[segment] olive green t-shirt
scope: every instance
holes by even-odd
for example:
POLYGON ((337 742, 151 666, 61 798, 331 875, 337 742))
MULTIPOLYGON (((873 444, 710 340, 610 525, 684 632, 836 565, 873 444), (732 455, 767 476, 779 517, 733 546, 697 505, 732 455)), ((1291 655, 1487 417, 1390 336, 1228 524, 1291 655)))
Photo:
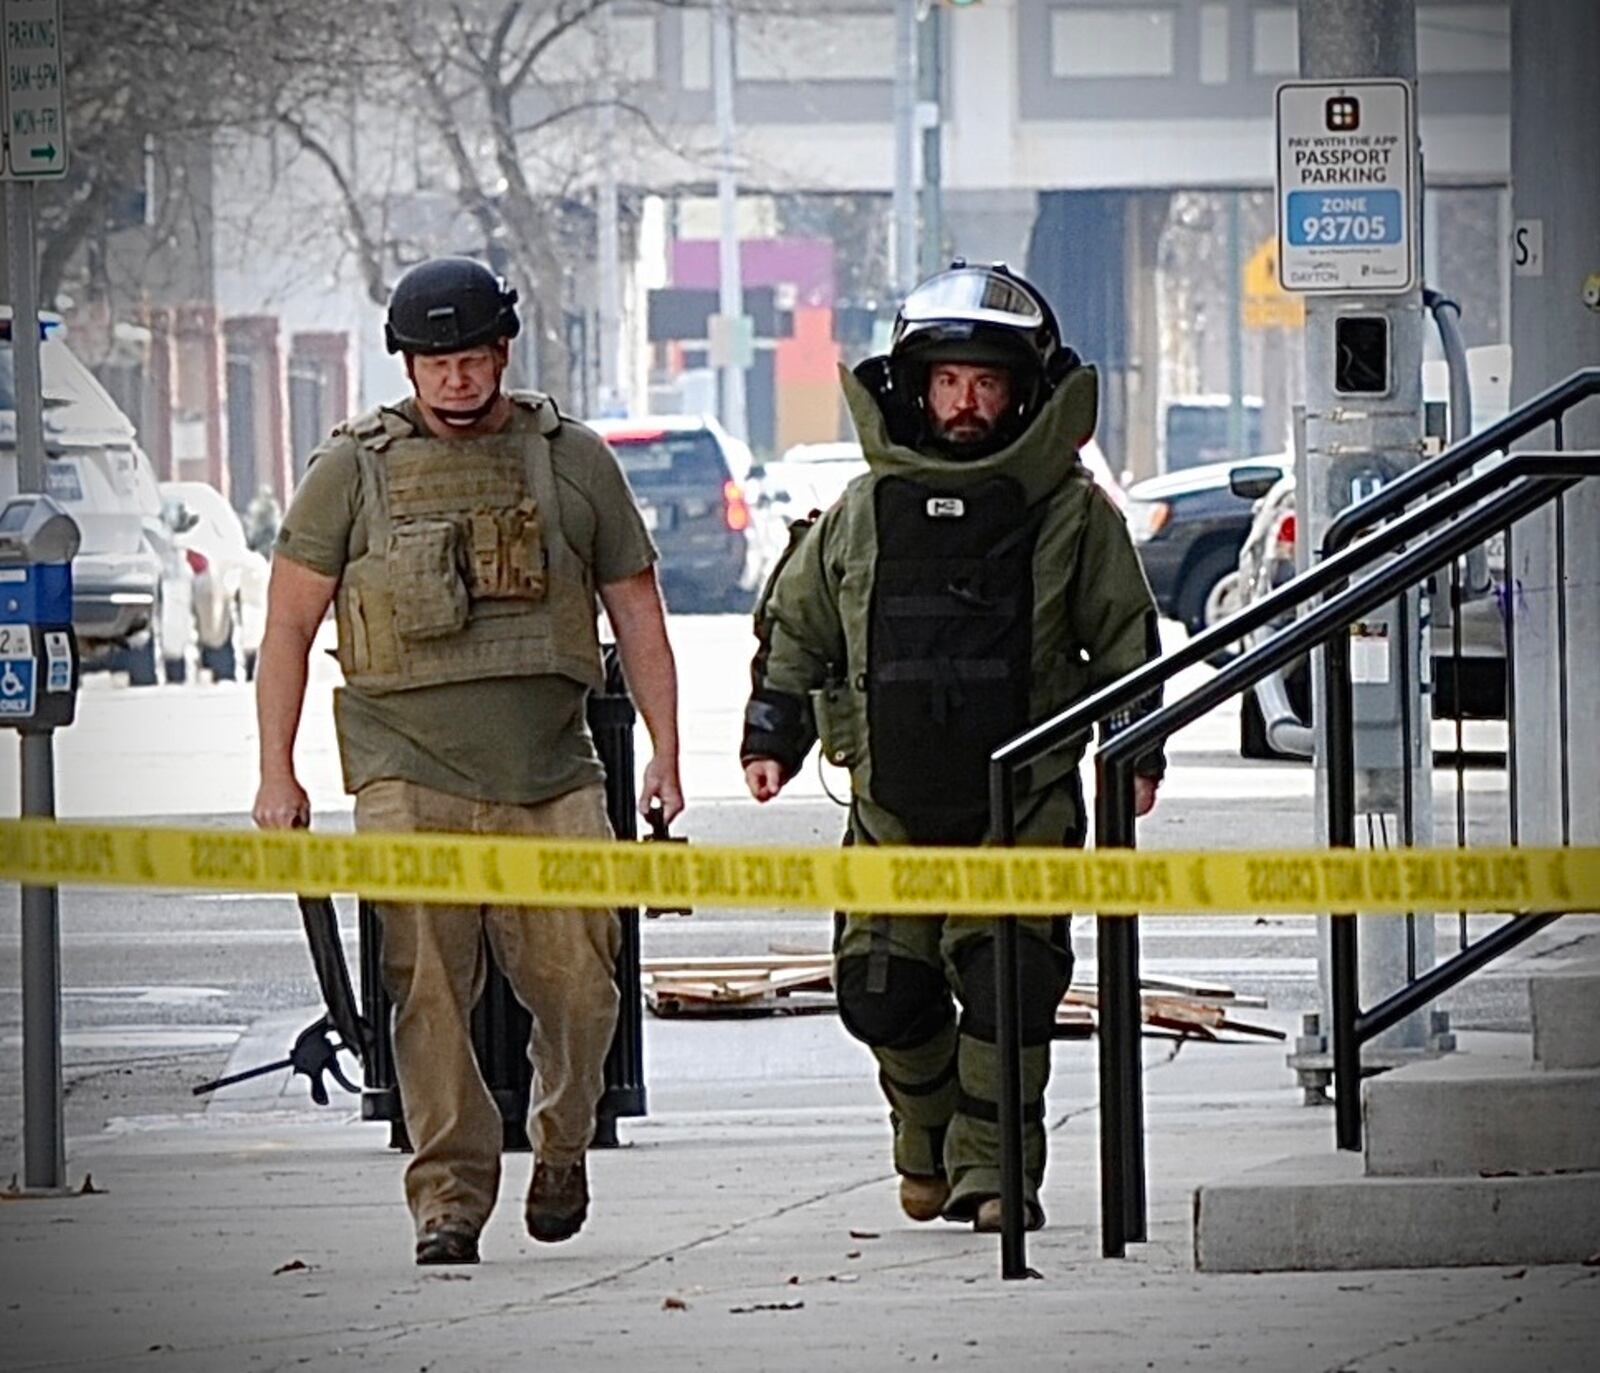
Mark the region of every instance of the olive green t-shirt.
MULTIPOLYGON (((334 708, 346 789, 352 793, 379 779, 401 779, 472 799, 532 805, 604 778, 585 718, 586 686, 555 674, 446 684, 377 694, 346 686, 335 692, 334 708)), ((583 426, 566 419, 549 444, 558 494, 560 530, 571 548, 590 566, 596 586, 622 580, 648 568, 658 556, 618 463, 605 441, 583 426)), ((315 450, 283 521, 274 552, 327 576, 340 576, 347 563, 366 552, 367 534, 355 439, 338 432, 315 450)), ((519 405, 507 432, 536 431, 536 417, 519 405)), ((408 401, 392 407, 417 424, 415 407, 408 401)))

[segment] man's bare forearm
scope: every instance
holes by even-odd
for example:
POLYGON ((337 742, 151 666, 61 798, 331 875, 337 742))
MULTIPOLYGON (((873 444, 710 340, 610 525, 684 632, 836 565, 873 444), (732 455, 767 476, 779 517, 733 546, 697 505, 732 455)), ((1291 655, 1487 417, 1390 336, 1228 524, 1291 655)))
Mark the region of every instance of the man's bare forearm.
POLYGON ((653 572, 647 572, 601 589, 615 635, 623 671, 636 706, 645 723, 657 756, 676 758, 678 753, 678 692, 675 658, 666 629, 665 613, 653 572))
POLYGON ((256 694, 261 778, 265 779, 294 777, 294 747, 302 714, 308 679, 308 665, 311 641, 291 625, 269 625, 263 637, 258 661, 256 694))

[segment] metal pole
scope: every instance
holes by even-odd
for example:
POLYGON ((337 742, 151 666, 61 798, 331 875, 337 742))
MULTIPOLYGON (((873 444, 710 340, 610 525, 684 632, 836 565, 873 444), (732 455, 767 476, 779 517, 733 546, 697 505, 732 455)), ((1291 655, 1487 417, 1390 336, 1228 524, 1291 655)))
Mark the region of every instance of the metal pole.
MULTIPOLYGON (((1015 918, 1001 917, 995 923, 996 1033, 1000 1055, 999 1114, 1000 1136, 1000 1177, 1002 1217, 1001 1250, 1003 1279, 1020 1279, 1030 1276, 1026 1258, 1022 1095, 1019 951, 1015 918)), ((992 827, 995 843, 1007 847, 1015 846, 1016 836, 1014 773, 1007 765, 991 763, 989 780, 992 827)))
MULTIPOLYGON (((1360 1149, 1360 1042, 1356 1034, 1359 1014, 1359 950, 1356 917, 1350 913, 1336 913, 1330 921, 1333 1068, 1335 1091, 1336 1139, 1339 1149, 1360 1149)), ((1327 752, 1327 828, 1330 847, 1354 848, 1356 839, 1352 696, 1348 634, 1339 632, 1324 645, 1322 660, 1327 752)))
POLYGON ((617 112, 616 46, 614 39, 613 10, 610 6, 602 13, 609 97, 601 112, 602 148, 597 191, 597 230, 599 414, 612 415, 623 413, 623 395, 619 384, 621 343, 620 268, 618 213, 618 190, 615 155, 617 112))
POLYGON ((35 233, 35 187, 31 180, 5 182, 10 287, 13 310, 12 333, 16 396, 17 491, 41 493, 44 489, 44 453, 37 287, 37 251, 35 233))
MULTIPOLYGON (((744 315, 737 205, 732 18, 727 0, 714 0, 712 11, 712 46, 714 95, 719 144, 718 195, 720 226, 719 253, 719 313, 727 320, 738 320, 744 315)), ((722 424, 739 439, 748 439, 745 370, 734 357, 722 367, 722 424)))
POLYGON ((923 119, 922 124, 921 237, 920 273, 924 277, 933 275, 945 265, 942 218, 942 103, 943 89, 942 6, 934 4, 920 22, 920 37, 918 57, 918 82, 923 119))
MULTIPOLYGON (((1421 365, 1424 323, 1419 282, 1403 293, 1307 296, 1306 300, 1307 479, 1297 502, 1311 551, 1319 551, 1333 517, 1376 486, 1392 481, 1421 461, 1422 412, 1421 365), (1342 394, 1336 386, 1338 320, 1349 314, 1383 317, 1388 329, 1388 379, 1382 393, 1342 394)), ((1421 639, 1415 615, 1407 627, 1393 605, 1371 617, 1388 628, 1388 665, 1380 679, 1361 684, 1353 704, 1356 745, 1356 806, 1365 812, 1396 816, 1398 827, 1426 847, 1433 839, 1430 699, 1419 691, 1420 672, 1410 671, 1408 712, 1414 727, 1408 740, 1396 728, 1399 663, 1420 664, 1421 639)), ((1386 77, 1409 83, 1415 108, 1416 64, 1416 0, 1298 0, 1301 76, 1320 81, 1386 77)), ((1361 986, 1370 998, 1380 998, 1404 983, 1413 952, 1407 916, 1366 918, 1361 934, 1361 986)), ((1419 1015, 1395 1027, 1386 1038, 1392 1048, 1423 1049, 1428 1041, 1428 1017, 1419 1015)), ((1408 234, 1414 244, 1420 237, 1421 174, 1414 147, 1395 153, 1412 160, 1408 234)), ((1428 911, 1415 921, 1415 961, 1425 968, 1433 962, 1434 919, 1428 911)), ((1324 787, 1329 755, 1323 728, 1326 705, 1316 702, 1318 788, 1324 787)), ((1324 953, 1324 967, 1331 966, 1331 945, 1324 953)))
MULTIPOLYGON (((1102 1253, 1107 1257, 1122 1257, 1127 1242, 1141 1242, 1146 1235, 1142 1094, 1142 1022, 1139 989, 1137 921, 1132 917, 1100 917, 1097 922, 1097 952, 1101 1145, 1102 1253)), ((1096 847, 1133 848, 1133 791, 1131 766, 1109 765, 1097 758, 1096 817, 1096 847)))
MULTIPOLYGON (((23 1020, 24 1187, 29 1190, 57 1190, 65 1186, 65 1168, 61 1032, 59 892, 53 887, 23 887, 21 895, 21 937, 23 1020)), ((21 737, 22 815, 26 818, 55 819, 52 732, 24 732, 21 737)))
MULTIPOLYGON (((65 1184, 65 1165, 61 1050, 59 906, 56 887, 24 887, 21 892, 21 972, 23 1008, 23 1180, 27 1190, 57 1190, 65 1184)), ((44 453, 35 242, 35 193, 32 181, 7 181, 5 188, 15 381, 19 493, 44 490, 44 453)), ((53 743, 50 731, 21 732, 21 815, 49 819, 55 816, 53 743)))
POLYGON ((914 143, 917 84, 917 31, 916 0, 896 0, 894 100, 893 277, 900 294, 906 294, 915 284, 917 227, 914 194, 914 143))
MULTIPOLYGON (((1593 166, 1592 130, 1600 116, 1600 82, 1595 81, 1594 54, 1600 42, 1600 8, 1557 0, 1521 0, 1511 7, 1511 147, 1513 218, 1522 244, 1537 234, 1542 252, 1510 259, 1513 404, 1524 402, 1555 380, 1600 359, 1600 180, 1572 169, 1593 166)), ((1591 590, 1600 580, 1600 483, 1584 483, 1507 535, 1508 654, 1514 654, 1515 832, 1527 844, 1590 844, 1600 841, 1600 755, 1589 732, 1600 707, 1595 664, 1600 661, 1600 599, 1591 590)), ((1569 413, 1551 436, 1556 449, 1600 448, 1600 414, 1586 406, 1569 413)))
POLYGON ((1228 353, 1229 379, 1229 405, 1227 423, 1228 455, 1237 458, 1245 455, 1243 336, 1243 297, 1241 251, 1241 192, 1227 192, 1227 271, 1229 302, 1228 353))

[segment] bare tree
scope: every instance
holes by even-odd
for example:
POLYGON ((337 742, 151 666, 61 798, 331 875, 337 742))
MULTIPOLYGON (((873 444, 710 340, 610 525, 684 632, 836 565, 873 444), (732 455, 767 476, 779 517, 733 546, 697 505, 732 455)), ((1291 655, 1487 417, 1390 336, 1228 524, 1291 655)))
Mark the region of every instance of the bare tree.
MULTIPOLYGON (((448 5, 420 5, 411 0, 372 0, 365 8, 369 73, 360 93, 365 118, 410 120, 417 128, 417 191, 448 197, 463 235, 523 289, 539 377, 564 383, 570 366, 563 319, 573 270, 592 257, 590 212, 580 195, 600 157, 616 157, 618 144, 647 142, 682 153, 682 145, 631 93, 620 55, 606 44, 605 17, 616 0, 458 0, 448 5), (601 113, 614 111, 607 134, 601 113)), ((343 212, 344 228, 369 298, 383 304, 397 260, 405 256, 404 234, 386 205, 372 197, 370 175, 354 164, 358 158, 346 132, 349 111, 335 101, 316 108, 283 109, 278 123, 325 171, 343 212)), ((653 10, 692 8, 688 0, 648 0, 653 10)))
POLYGON ((268 127, 278 111, 322 99, 362 61, 355 10, 314 0, 63 0, 63 41, 70 159, 66 178, 41 184, 38 196, 41 300, 54 301, 74 274, 92 291, 105 288, 106 243, 120 230, 143 224, 156 244, 171 236, 194 207, 188 190, 197 155, 220 130, 268 127))

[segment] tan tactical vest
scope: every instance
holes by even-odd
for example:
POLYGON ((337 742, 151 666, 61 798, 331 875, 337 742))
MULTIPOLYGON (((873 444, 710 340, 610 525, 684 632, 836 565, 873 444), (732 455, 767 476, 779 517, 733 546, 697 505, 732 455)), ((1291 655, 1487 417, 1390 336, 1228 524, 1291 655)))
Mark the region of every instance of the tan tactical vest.
POLYGON ((368 551, 346 565, 336 597, 339 660, 349 686, 374 694, 490 678, 559 674, 598 690, 602 683, 592 572, 563 538, 549 441, 561 423, 549 398, 528 393, 512 399, 535 415, 538 428, 456 441, 419 435, 403 414, 381 407, 350 420, 363 490, 368 551))

